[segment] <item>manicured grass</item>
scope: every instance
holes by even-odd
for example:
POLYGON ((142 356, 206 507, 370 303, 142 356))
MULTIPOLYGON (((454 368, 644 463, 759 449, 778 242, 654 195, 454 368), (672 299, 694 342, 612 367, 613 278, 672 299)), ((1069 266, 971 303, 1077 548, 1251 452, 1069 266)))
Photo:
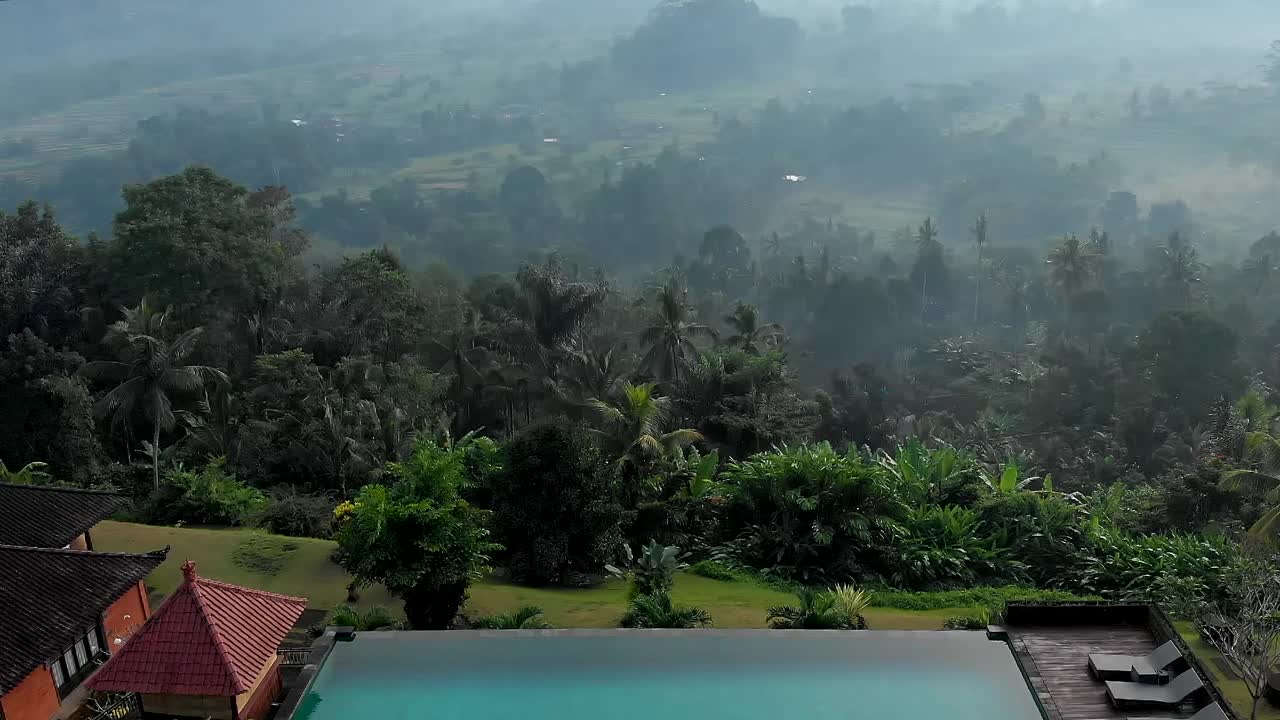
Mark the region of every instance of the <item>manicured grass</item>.
MULTIPOLYGON (((164 527, 107 521, 93 530, 95 548, 102 551, 142 552, 171 546, 169 557, 147 580, 158 599, 175 589, 181 577, 179 566, 187 559, 195 560, 203 576, 268 591, 307 597, 312 608, 328 609, 344 602, 349 576, 329 558, 336 546, 330 541, 276 536, 251 530, 164 527)), ((557 627, 613 627, 626 606, 626 584, 616 580, 591 588, 531 588, 490 578, 473 586, 467 613, 479 615, 510 611, 529 604, 543 608, 547 621, 557 627)), ((676 603, 698 606, 710 612, 717 627, 732 628, 764 627, 767 607, 793 602, 792 595, 749 582, 724 582, 684 573, 678 575, 673 596, 676 603)), ((973 608, 952 608, 923 611, 871 608, 865 613, 871 629, 938 630, 946 617, 972 612, 973 608)), ((381 604, 399 613, 399 602, 380 586, 361 590, 359 606, 381 604)))
MULTIPOLYGON (((167 560, 148 577, 147 583, 158 595, 168 595, 181 581, 180 565, 187 559, 196 561, 199 573, 204 576, 271 592, 308 597, 310 607, 327 609, 345 601, 349 575, 329 559, 336 545, 330 541, 276 536, 247 530, 164 527, 106 521, 94 528, 92 535, 96 551, 144 552, 172 546, 167 560)), ((362 590, 361 604, 396 604, 382 587, 362 590)))

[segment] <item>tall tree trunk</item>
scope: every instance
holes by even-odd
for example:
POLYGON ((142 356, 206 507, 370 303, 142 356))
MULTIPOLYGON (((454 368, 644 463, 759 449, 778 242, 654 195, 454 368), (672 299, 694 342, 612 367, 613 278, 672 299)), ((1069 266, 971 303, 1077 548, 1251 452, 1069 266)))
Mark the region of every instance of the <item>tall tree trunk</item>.
POLYGON ((981 287, 982 273, 982 254, 983 248, 979 244, 977 271, 975 277, 975 289, 974 312, 973 321, 975 325, 978 323, 979 315, 979 303, 981 287))
POLYGON ((923 271, 922 284, 922 305, 920 313, 920 321, 922 325, 924 323, 928 302, 927 290, 928 272, 927 268, 923 271))
POLYGON ((153 424, 153 439, 152 448, 153 470, 153 485, 156 492, 160 491, 160 476, 159 472, 160 452, 160 425, 158 421, 153 424))

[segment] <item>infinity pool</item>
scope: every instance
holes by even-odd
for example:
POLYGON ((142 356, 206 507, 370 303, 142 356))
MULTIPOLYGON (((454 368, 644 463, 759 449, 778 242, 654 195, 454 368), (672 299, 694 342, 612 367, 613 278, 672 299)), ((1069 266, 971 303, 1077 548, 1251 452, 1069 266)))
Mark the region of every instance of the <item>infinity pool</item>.
POLYGON ((664 631, 557 631, 538 633, 457 631, 436 633, 392 632, 364 633, 333 648, 294 718, 301 720, 351 720, 361 718, 435 720, 1040 720, 1040 713, 1006 643, 988 641, 982 633, 940 632, 664 631))

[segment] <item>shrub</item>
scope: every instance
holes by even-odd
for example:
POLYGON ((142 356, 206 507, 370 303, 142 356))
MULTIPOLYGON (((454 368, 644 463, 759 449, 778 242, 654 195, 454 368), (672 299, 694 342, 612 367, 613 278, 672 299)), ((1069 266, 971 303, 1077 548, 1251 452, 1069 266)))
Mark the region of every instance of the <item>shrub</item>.
POLYGON ((693 574, 715 580, 727 582, 746 582, 754 579, 748 574, 731 568, 714 560, 703 560, 691 565, 688 571, 693 574))
POLYGON ((895 583, 910 587, 922 587, 939 584, 964 585, 1001 576, 1004 566, 1004 553, 990 536, 983 531, 981 521, 974 511, 958 507, 925 506, 911 511, 903 525, 905 531, 897 547, 898 560, 891 575, 895 583))
POLYGON ((663 546, 652 540, 642 550, 639 558, 635 558, 629 546, 623 545, 627 563, 621 568, 606 564, 607 572, 631 582, 630 597, 663 593, 669 593, 673 586, 675 572, 687 567, 682 561, 685 556, 680 553, 680 548, 673 546, 663 546))
POLYGON ((865 628, 866 624, 863 614, 871 602, 871 594, 866 591, 851 585, 837 585, 830 591, 836 600, 836 606, 849 622, 852 627, 865 628))
POLYGON ((217 458, 198 471, 191 471, 179 466, 167 472, 161 490, 152 498, 147 515, 152 522, 165 523, 184 523, 239 526, 244 524, 259 514, 267 504, 266 497, 258 490, 247 486, 226 470, 224 458, 217 458))
POLYGON ((984 610, 977 613, 957 616, 952 616, 945 619, 943 625, 944 629, 951 630, 984 630, 987 626, 992 624, 992 616, 990 611, 984 610))
POLYGON ((268 502, 258 518, 259 525, 273 534, 300 537, 330 538, 332 534, 332 526, 334 515, 334 501, 326 495, 300 493, 294 487, 284 486, 271 490, 268 502))
POLYGON ((387 608, 380 606, 374 606, 363 612, 349 605, 339 605, 330 613, 327 624, 334 626, 345 626, 352 627, 359 631, 373 631, 383 629, 398 629, 399 623, 387 608))
POLYGON ((1046 585, 1069 574, 1074 561, 1074 552, 1082 543, 1079 507, 1060 495, 1051 493, 1013 492, 988 496, 979 503, 976 510, 984 528, 995 537, 1000 545, 1008 550, 1008 557, 1019 564, 1018 571, 1038 585, 1046 585))
POLYGON ((661 628, 678 629, 703 628, 712 626, 712 619, 709 613, 699 608, 673 605, 669 593, 658 593, 650 595, 638 595, 632 599, 629 608, 620 620, 620 626, 626 628, 657 629, 661 628))
POLYGON ((274 576, 284 567, 290 555, 298 549, 298 545, 294 542, 265 535, 255 535, 248 538, 234 549, 232 556, 233 563, 242 568, 265 575, 274 576))
MULTIPOLYGON (((798 605, 778 606, 768 608, 766 618, 770 628, 775 629, 866 629, 865 621, 860 613, 852 614, 846 612, 857 604, 851 602, 851 607, 846 607, 838 593, 819 591, 805 588, 797 593, 798 605)), ((846 602, 852 601, 853 592, 847 592, 846 602)))
POLYGON ((135 499, 134 508, 122 514, 137 522, 145 522, 149 515, 147 505, 144 501, 153 491, 153 481, 150 467, 138 464, 107 463, 99 465, 91 471, 90 482, 92 487, 119 492, 135 499))
POLYGON ((532 606, 526 606, 513 613, 484 616, 473 619, 470 624, 473 629, 515 630, 540 629, 547 629, 553 627, 543 619, 543 611, 540 607, 532 606))
POLYGON ((1098 599, 1097 597, 1079 596, 1068 592, 1011 586, 1001 587, 979 587, 963 590, 935 592, 909 592, 889 590, 877 590, 872 592, 872 606, 909 610, 934 610, 964 607, 1001 605, 1006 602, 1018 601, 1061 602, 1081 600, 1098 599))
POLYGON ((564 422, 549 422, 525 430, 508 444, 505 469, 495 479, 493 490, 494 527, 499 538, 509 550, 508 566, 514 579, 535 583, 571 583, 586 577, 599 576, 605 563, 615 558, 621 542, 620 526, 622 511, 618 501, 615 466, 602 456, 590 432, 564 422))
POLYGON ((1242 561, 1239 551, 1225 537, 1189 535, 1134 535, 1100 526, 1090 534, 1091 546, 1081 549, 1078 567, 1071 581, 1085 591, 1108 598, 1155 602, 1162 599, 1170 585, 1178 585, 1180 592, 1192 594, 1199 601, 1215 602, 1229 596, 1232 574, 1242 561))
POLYGON ((489 569, 490 554, 501 548, 489 540, 487 512, 472 506, 459 496, 463 473, 453 471, 455 464, 437 462, 436 448, 429 441, 420 442, 411 457, 388 467, 394 484, 363 486, 353 502, 335 509, 337 521, 338 561, 362 585, 381 583, 404 601, 405 616, 412 629, 446 629, 452 624, 465 600, 471 580, 489 569))
POLYGON ((905 516, 907 507, 894 496, 883 469, 854 452, 839 454, 827 442, 760 453, 743 462, 733 463, 720 475, 727 500, 722 529, 735 539, 726 546, 736 561, 775 577, 806 584, 825 582, 827 578, 868 577, 888 570, 884 549, 898 532, 897 520, 905 516))

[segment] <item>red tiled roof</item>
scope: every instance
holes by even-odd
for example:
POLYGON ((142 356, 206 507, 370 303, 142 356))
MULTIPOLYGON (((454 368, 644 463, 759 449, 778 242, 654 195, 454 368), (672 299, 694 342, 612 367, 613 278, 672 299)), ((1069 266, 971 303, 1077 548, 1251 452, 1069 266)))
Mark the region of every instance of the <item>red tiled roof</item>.
POLYGON ((306 599, 258 591, 199 577, 191 560, 183 565, 184 582, 109 661, 87 683, 92 690, 185 695, 234 696, 249 690, 266 661, 276 653, 278 646, 305 609, 306 599))

